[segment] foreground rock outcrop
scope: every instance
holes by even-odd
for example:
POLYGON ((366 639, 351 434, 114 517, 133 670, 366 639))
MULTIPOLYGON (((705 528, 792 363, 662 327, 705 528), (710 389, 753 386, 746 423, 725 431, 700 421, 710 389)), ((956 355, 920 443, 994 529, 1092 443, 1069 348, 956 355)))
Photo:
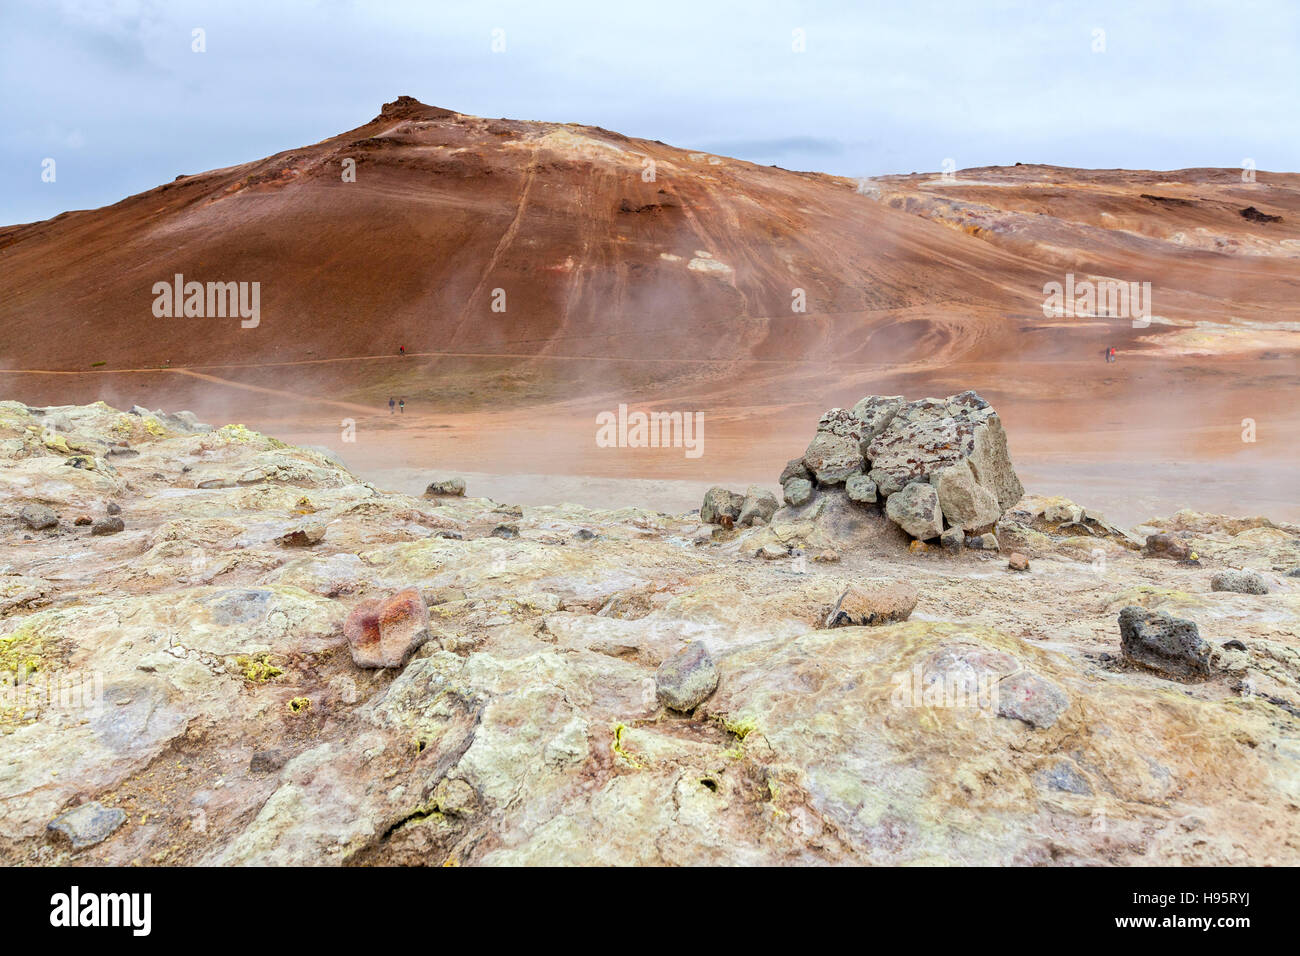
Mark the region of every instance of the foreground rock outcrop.
MULTIPOLYGON (((803 457, 789 461, 780 476, 784 501, 789 509, 800 509, 823 494, 838 495, 867 510, 882 510, 886 517, 916 541, 936 541, 949 531, 953 533, 943 543, 964 542, 969 534, 973 546, 984 546, 982 538, 1025 493, 1009 458, 1006 434, 994 409, 976 393, 970 390, 944 399, 927 398, 907 403, 902 396, 867 396, 850 409, 835 408, 823 415, 803 457)), ((760 489, 751 488, 746 497, 716 487, 708 492, 700 513, 703 522, 724 523, 728 518, 743 525, 744 503, 760 489)), ((763 520, 772 521, 774 509, 763 520)))
POLYGON ((120 412, 105 405, 34 408, 0 402, 0 862, 8 864, 1056 864, 1299 864, 1300 614, 1300 528, 1263 519, 1180 513, 1127 532, 1075 503, 1026 495, 1003 512, 994 532, 1031 562, 1015 575, 993 550, 908 552, 905 533, 875 504, 819 484, 811 501, 729 529, 637 508, 509 507, 480 497, 397 495, 364 483, 326 453, 289 446, 236 424, 204 430, 184 418, 120 412), (1156 559, 1141 550, 1152 534, 1173 535, 1199 564, 1156 559), (1254 572, 1269 593, 1213 590, 1212 576, 1226 570, 1254 572), (73 519, 104 514, 109 501, 120 505, 123 530, 101 537, 73 519), (325 533, 308 548, 279 544, 308 515, 325 533), (58 523, 31 528, 29 505, 54 511, 58 523))

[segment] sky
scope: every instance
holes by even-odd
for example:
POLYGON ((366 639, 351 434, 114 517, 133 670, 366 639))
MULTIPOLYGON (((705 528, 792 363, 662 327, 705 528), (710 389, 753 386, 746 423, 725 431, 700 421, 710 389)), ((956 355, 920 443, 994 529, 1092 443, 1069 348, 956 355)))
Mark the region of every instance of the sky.
POLYGON ((399 95, 474 115, 581 123, 764 164, 855 176, 1031 162, 1094 168, 1238 167, 1250 159, 1258 169, 1300 171, 1300 2, 1271 2, 1096 2, 669 0, 411 2, 110 0, 0 0, 0 224, 40 220, 70 209, 97 208, 187 174, 232 165, 315 142, 365 123, 399 95))

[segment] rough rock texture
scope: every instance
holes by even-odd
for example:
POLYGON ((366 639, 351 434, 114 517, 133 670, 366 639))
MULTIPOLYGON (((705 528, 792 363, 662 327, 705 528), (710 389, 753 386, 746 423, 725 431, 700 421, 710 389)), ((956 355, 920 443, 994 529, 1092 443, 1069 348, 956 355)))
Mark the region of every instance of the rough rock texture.
POLYGON ((783 496, 786 503, 794 507, 799 507, 810 501, 813 495, 813 486, 810 480, 796 477, 787 480, 783 486, 783 496))
POLYGON ((876 484, 869 478, 864 475, 852 475, 845 481, 845 490, 851 500, 865 504, 875 503, 878 499, 876 484))
POLYGON ((943 520, 938 493, 933 486, 920 482, 914 482, 890 495, 886 502, 885 512, 888 518, 917 540, 926 540, 937 537, 943 532, 943 520))
POLYGON ((386 599, 372 599, 361 603, 352 611, 344 625, 344 632, 349 644, 353 660, 360 668, 393 668, 403 666, 412 654, 429 639, 429 615, 419 589, 409 588, 386 599))
POLYGON ((1259 573, 1252 571, 1229 569, 1217 572, 1211 577, 1211 590, 1223 592, 1234 592, 1247 594, 1260 595, 1269 594, 1268 584, 1259 573))
POLYGON ((123 520, 119 517, 115 516, 107 516, 95 520, 91 526, 91 534, 97 536, 111 535, 119 533, 123 531, 125 527, 123 520))
POLYGON ((828 485, 841 484, 849 477, 862 472, 864 463, 859 444, 853 437, 840 435, 830 431, 818 431, 805 452, 804 461, 818 483, 828 485))
POLYGON ((807 480, 811 480, 813 476, 811 472, 806 465, 803 458, 801 457, 788 461, 778 480, 781 485, 785 486, 788 481, 795 478, 807 480))
POLYGON ((915 588, 904 582, 865 582, 851 585, 840 595, 824 622, 827 627, 853 626, 871 626, 907 620, 918 602, 918 594, 915 588))
POLYGON ((463 478, 456 477, 435 480, 428 485, 424 493, 426 497, 464 496, 466 491, 466 484, 463 478))
POLYGON ((703 644, 692 644, 663 662, 656 671, 655 682, 657 698, 667 707, 677 711, 687 712, 692 710, 717 689, 719 679, 716 665, 703 644))
POLYGON ((1035 728, 1046 729, 1053 726, 1069 705, 1069 699, 1060 687, 1030 671, 1022 671, 1003 679, 997 686, 999 716, 1018 719, 1035 728))
POLYGON ((798 508, 807 502, 803 485, 789 486, 792 480, 807 478, 823 489, 843 484, 851 500, 866 505, 885 499, 887 515, 903 517, 909 524, 900 526, 922 539, 937 537, 946 527, 971 532, 988 531, 1024 494, 1011 463, 1005 433, 993 408, 973 391, 947 397, 907 402, 900 396, 867 396, 849 410, 838 408, 825 412, 803 457, 789 462, 781 474, 787 504, 798 508), (889 503, 911 483, 930 482, 940 494, 939 527, 935 529, 929 515, 918 517, 911 506, 889 503))
POLYGON ((967 460, 981 485, 993 492, 1004 510, 1015 504, 1024 493, 1010 463, 1004 431, 993 408, 975 393, 970 391, 943 399, 924 399, 902 405, 884 430, 871 441, 864 453, 870 460, 869 473, 883 494, 890 495, 912 479, 929 477, 942 469, 967 460))
POLYGON ((719 523, 720 519, 725 516, 734 520, 738 518, 744 505, 745 499, 743 495, 734 493, 724 488, 715 486, 706 492, 700 512, 700 520, 706 524, 719 523))
POLYGON ((7 515, 36 500, 66 515, 101 514, 106 500, 120 501, 129 526, 117 536, 92 537, 66 523, 58 533, 34 534, 13 520, 0 524, 0 865, 594 865, 1299 865, 1300 585, 1282 576, 1266 596, 1211 592, 1209 574, 1230 567, 1269 573, 1300 564, 1300 528, 1263 520, 1185 513, 1147 523, 1139 532, 1185 534, 1205 566, 1151 560, 1099 523, 1030 495, 1005 515, 997 530, 1033 561, 1034 573, 1009 578, 989 551, 907 554, 903 530, 835 485, 762 526, 704 537, 698 516, 554 506, 520 508, 515 538, 491 537, 504 515, 492 501, 382 493, 325 456, 232 425, 194 433, 102 405, 40 409, 0 401, 0 489, 7 515), (1121 660, 1115 616, 1128 605, 1193 621, 1211 648, 1205 679, 1180 684, 1121 660), (429 638, 401 668, 359 668, 350 656, 344 623, 360 603, 418 588, 429 613, 429 638), (920 595, 907 622, 822 628, 841 594, 876 578, 909 583, 920 595), (685 642, 707 648, 719 675, 717 689, 688 715, 662 707, 654 676, 685 642), (90 800, 126 814, 109 838, 76 852, 48 823, 90 800), (67 444, 129 442, 135 456, 111 456, 115 473, 67 467, 49 432, 67 444), (277 545, 305 497, 330 533, 309 550, 277 545), (1050 725, 1054 694, 1015 696, 1014 675, 1035 675, 1068 698, 1050 725), (56 683, 84 691, 79 700, 43 693, 56 683), (769 543, 787 559, 754 558, 769 543))
POLYGON ((69 839, 72 850, 80 850, 97 844, 108 838, 126 819, 126 813, 119 808, 104 806, 96 801, 90 801, 60 815, 49 823, 48 829, 61 833, 69 839))
POLYGON ((940 536, 940 543, 943 548, 952 552, 959 552, 965 546, 965 532, 959 527, 946 529, 940 536))
POLYGON ((942 469, 931 476, 931 482, 935 487, 945 523, 949 527, 960 527, 964 532, 990 528, 1002 515, 1003 510, 994 492, 977 482, 969 462, 964 460, 956 464, 942 469))
POLYGON ((1119 613, 1122 653, 1130 661, 1172 677, 1183 679, 1204 679, 1210 675, 1210 645, 1201 637, 1194 621, 1173 617, 1164 612, 1152 612, 1137 606, 1126 606, 1119 613))
POLYGON ((757 485, 751 485, 746 491, 740 511, 734 523, 741 526, 748 526, 755 523, 755 519, 759 519, 763 522, 769 521, 780 505, 775 496, 770 492, 757 485))
POLYGON ((28 528, 32 530, 42 530, 58 526, 58 516, 53 510, 38 504, 26 504, 18 512, 18 519, 28 528))
POLYGON ((1168 558, 1176 560, 1186 560, 1191 555, 1191 550, 1187 543, 1175 535, 1161 532, 1147 536, 1144 548, 1147 554, 1154 557, 1168 558))

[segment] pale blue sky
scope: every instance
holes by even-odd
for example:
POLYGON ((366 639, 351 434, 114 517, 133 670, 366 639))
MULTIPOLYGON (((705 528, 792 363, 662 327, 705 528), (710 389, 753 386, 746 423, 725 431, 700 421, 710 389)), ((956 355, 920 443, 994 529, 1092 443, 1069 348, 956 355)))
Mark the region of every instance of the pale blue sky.
POLYGON ((47 218, 68 209, 98 207, 189 173, 243 162, 322 139, 363 123, 399 93, 470 114, 585 123, 762 163, 856 176, 938 169, 949 156, 961 167, 1031 161, 1085 167, 1167 168, 1238 165, 1249 156, 1260 169, 1300 171, 1300 3, 1274 2, 810 2, 743 0, 389 2, 162 2, 158 0, 0 0, 0 224, 47 218), (57 160, 57 182, 40 181, 45 156, 57 160), (191 52, 191 30, 206 30, 206 53, 191 52), (505 30, 505 52, 491 51, 493 29, 505 30), (796 28, 806 35, 806 52, 791 50, 796 28), (1097 29, 1105 31, 1105 52, 1092 51, 1097 29))

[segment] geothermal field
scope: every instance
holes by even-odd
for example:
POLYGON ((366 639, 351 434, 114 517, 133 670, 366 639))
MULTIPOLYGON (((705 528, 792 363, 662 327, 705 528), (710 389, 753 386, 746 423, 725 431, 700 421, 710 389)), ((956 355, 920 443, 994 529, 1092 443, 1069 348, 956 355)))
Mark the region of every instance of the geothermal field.
POLYGON ((1224 865, 1300 863, 1300 280, 1300 174, 1215 167, 1154 171, 1015 165, 856 179, 765 166, 584 125, 475 117, 398 96, 356 129, 251 163, 189 174, 106 207, 0 229, 0 862, 12 865, 384 865, 631 864, 1224 865))

